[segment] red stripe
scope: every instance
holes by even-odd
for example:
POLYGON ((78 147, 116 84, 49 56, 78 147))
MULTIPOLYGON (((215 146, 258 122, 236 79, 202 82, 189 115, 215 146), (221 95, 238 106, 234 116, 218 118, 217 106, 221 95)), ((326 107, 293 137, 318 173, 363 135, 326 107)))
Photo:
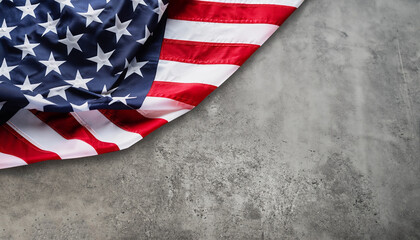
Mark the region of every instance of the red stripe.
POLYGON ((208 2, 185 0, 171 0, 170 6, 168 9, 168 17, 172 19, 206 22, 233 23, 260 23, 280 25, 291 15, 296 8, 295 7, 278 5, 264 4, 249 4, 227 3, 208 2))
POLYGON ((58 155, 52 152, 42 150, 37 147, 24 138, 17 132, 6 124, 0 125, 0 152, 11 155, 15 156, 22 159, 29 164, 30 164, 46 160, 56 160, 61 158, 58 155))
POLYGON ((161 49, 161 53, 159 59, 162 60, 176 61, 181 62, 199 64, 227 64, 242 65, 259 47, 259 45, 248 44, 218 43, 195 42, 169 39, 164 39, 161 49))
POLYGON ((161 97, 168 98, 191 105, 196 106, 206 98, 210 93, 214 91, 217 87, 212 85, 197 83, 184 83, 168 82, 154 81, 150 90, 147 96, 154 97, 161 97))
POLYGON ((118 146, 114 143, 102 142, 97 139, 69 113, 51 113, 35 111, 32 111, 37 117, 47 124, 59 134, 66 139, 78 139, 83 141, 89 144, 100 154, 119 150, 118 146))
POLYGON ((144 137, 160 127, 167 123, 167 121, 163 119, 150 119, 145 117, 135 110, 100 110, 100 112, 112 122, 119 127, 127 131, 137 133, 144 137))

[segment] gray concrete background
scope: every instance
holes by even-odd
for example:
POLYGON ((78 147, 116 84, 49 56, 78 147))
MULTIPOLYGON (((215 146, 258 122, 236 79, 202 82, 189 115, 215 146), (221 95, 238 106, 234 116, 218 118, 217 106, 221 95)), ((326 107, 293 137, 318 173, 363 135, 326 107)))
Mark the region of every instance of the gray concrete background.
POLYGON ((192 112, 155 132, 129 150, 84 159, 41 163, 30 166, 0 171, 0 239, 324 239, 420 239, 420 162, 420 0, 337 0, 308 0, 283 26, 233 77, 192 112))

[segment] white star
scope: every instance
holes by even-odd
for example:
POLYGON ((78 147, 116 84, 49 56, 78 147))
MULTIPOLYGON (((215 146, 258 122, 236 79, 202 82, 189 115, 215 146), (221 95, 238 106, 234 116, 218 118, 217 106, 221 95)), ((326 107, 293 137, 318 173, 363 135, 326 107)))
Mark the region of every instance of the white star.
POLYGON ((127 102, 125 102, 129 99, 133 99, 138 97, 129 97, 130 95, 129 93, 127 96, 123 97, 112 97, 112 99, 110 103, 108 104, 111 105, 116 102, 120 102, 124 104, 125 105, 127 105, 127 102))
POLYGON ((55 0, 56 2, 60 4, 60 11, 62 11, 65 6, 69 6, 74 8, 73 3, 72 5, 71 0, 55 0))
POLYGON ((133 11, 135 11, 138 5, 141 4, 147 6, 147 4, 143 1, 145 0, 131 0, 133 5, 133 11))
POLYGON ((40 44, 38 43, 30 43, 28 39, 27 35, 25 35, 25 39, 23 44, 14 46, 22 51, 22 59, 26 57, 26 55, 30 54, 31 55, 35 56, 35 52, 34 52, 33 48, 37 47, 40 44))
POLYGON ((116 41, 118 42, 120 38, 124 35, 132 36, 131 35, 131 34, 127 29, 128 25, 130 24, 132 20, 127 21, 123 23, 121 21, 118 16, 117 14, 115 20, 115 25, 111 27, 106 29, 107 31, 114 32, 116 37, 116 41))
POLYGON ((48 105, 55 105, 54 103, 47 100, 40 94, 38 94, 35 96, 25 95, 24 93, 25 98, 29 101, 29 104, 24 108, 29 109, 35 109, 40 111, 44 111, 44 107, 48 105))
POLYGON ((33 92, 34 89, 38 87, 38 86, 42 84, 41 83, 31 84, 31 81, 30 83, 29 79, 27 75, 26 77, 23 84, 19 85, 16 84, 16 86, 20 88, 22 92, 23 91, 29 91, 33 92))
POLYGON ((19 6, 15 7, 17 8, 23 12, 21 18, 22 20, 25 16, 29 15, 34 16, 32 17, 36 18, 34 11, 34 10, 39 4, 40 3, 34 4, 32 5, 30 1, 31 0, 26 0, 26 2, 24 6, 19 6))
POLYGON ((112 55, 115 50, 105 53, 103 52, 98 43, 97 48, 97 56, 89 58, 87 59, 90 61, 96 62, 97 64, 97 73, 105 64, 105 66, 109 66, 112 67, 112 65, 109 60, 110 56, 112 55))
POLYGON ((48 18, 47 22, 43 23, 39 23, 39 25, 45 28, 45 29, 42 35, 43 37, 46 33, 50 32, 54 32, 53 33, 57 34, 57 30, 56 27, 60 19, 60 18, 53 20, 50 14, 49 13, 47 14, 48 18))
POLYGON ((6 59, 3 59, 2 65, 0 67, 0 77, 3 76, 4 76, 8 79, 11 80, 10 77, 10 72, 15 68, 19 66, 11 66, 9 67, 6 62, 6 59))
MULTIPOLYGON (((78 105, 70 103, 70 104, 72 107, 74 112, 88 111, 90 110, 88 104, 88 102, 83 103, 85 104, 79 105, 78 105)), ((71 113, 72 115, 75 113, 71 113)))
POLYGON ((78 49, 76 50, 82 51, 78 43, 77 43, 83 35, 84 34, 74 35, 73 35, 69 29, 68 27, 67 29, 66 36, 67 37, 58 41, 66 45, 67 47, 68 54, 70 54, 70 52, 74 49, 78 49))
POLYGON ((80 73, 78 69, 76 75, 76 76, 74 80, 65 80, 67 83, 72 85, 72 87, 77 88, 82 88, 88 90, 87 83, 91 81, 94 78, 82 78, 81 74, 80 73))
POLYGON ((40 61, 39 62, 43 64, 47 67, 45 76, 49 74, 52 71, 54 71, 61 75, 61 70, 60 72, 59 66, 60 66, 66 62, 67 61, 56 61, 54 57, 52 51, 48 60, 40 61))
POLYGON ((165 12, 168 5, 169 4, 164 4, 162 0, 158 0, 158 7, 155 9, 153 11, 158 14, 158 22, 160 21, 162 17, 165 12))
POLYGON ((14 30, 16 27, 17 26, 11 27, 7 27, 6 22, 6 21, 4 18, 2 26, 0 28, 0 38, 3 37, 9 38, 11 40, 10 32, 14 30))
POLYGON ((86 19, 86 27, 90 25, 93 21, 100 23, 102 23, 101 18, 100 20, 98 16, 102 13, 102 12, 104 9, 105 8, 99 9, 94 10, 90 4, 88 6, 88 11, 84 13, 78 13, 81 15, 85 17, 86 19))
POLYGON ((118 87, 114 88, 115 89, 107 90, 107 89, 106 85, 104 85, 101 95, 104 97, 110 97, 112 98, 111 94, 116 90, 117 90, 118 87))
POLYGON ((49 98, 55 96, 59 96, 66 100, 67 100, 66 92, 65 91, 72 86, 68 85, 64 85, 66 86, 61 86, 53 88, 50 89, 47 98, 49 98))
POLYGON ((145 34, 144 38, 137 40, 137 42, 143 45, 144 45, 144 44, 150 36, 151 35, 149 30, 146 24, 145 29, 145 34))
POLYGON ((127 68, 127 73, 125 77, 126 78, 135 73, 143 77, 141 70, 142 67, 148 63, 148 61, 141 62, 137 62, 137 60, 135 56, 132 61, 130 63, 127 68))

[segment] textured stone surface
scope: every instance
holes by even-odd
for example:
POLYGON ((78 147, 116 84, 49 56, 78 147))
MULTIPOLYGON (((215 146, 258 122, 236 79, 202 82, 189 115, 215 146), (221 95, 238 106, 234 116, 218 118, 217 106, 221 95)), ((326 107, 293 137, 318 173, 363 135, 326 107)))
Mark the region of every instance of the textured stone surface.
POLYGON ((283 26, 233 77, 192 112, 155 132, 129 150, 84 159, 41 163, 30 166, 0 171, 0 239, 305 239, 420 239, 420 18, 420 0, 356 0, 350 1, 308 0, 283 26))

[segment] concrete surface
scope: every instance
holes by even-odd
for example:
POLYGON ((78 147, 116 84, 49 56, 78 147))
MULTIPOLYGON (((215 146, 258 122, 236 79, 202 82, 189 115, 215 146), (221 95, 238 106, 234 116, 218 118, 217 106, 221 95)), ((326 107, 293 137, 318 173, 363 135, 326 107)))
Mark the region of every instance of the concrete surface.
POLYGON ((192 112, 157 131, 127 151, 77 160, 42 163, 26 167, 0 171, 0 239, 420 239, 420 0, 338 0, 308 0, 264 46, 233 77, 192 112))

